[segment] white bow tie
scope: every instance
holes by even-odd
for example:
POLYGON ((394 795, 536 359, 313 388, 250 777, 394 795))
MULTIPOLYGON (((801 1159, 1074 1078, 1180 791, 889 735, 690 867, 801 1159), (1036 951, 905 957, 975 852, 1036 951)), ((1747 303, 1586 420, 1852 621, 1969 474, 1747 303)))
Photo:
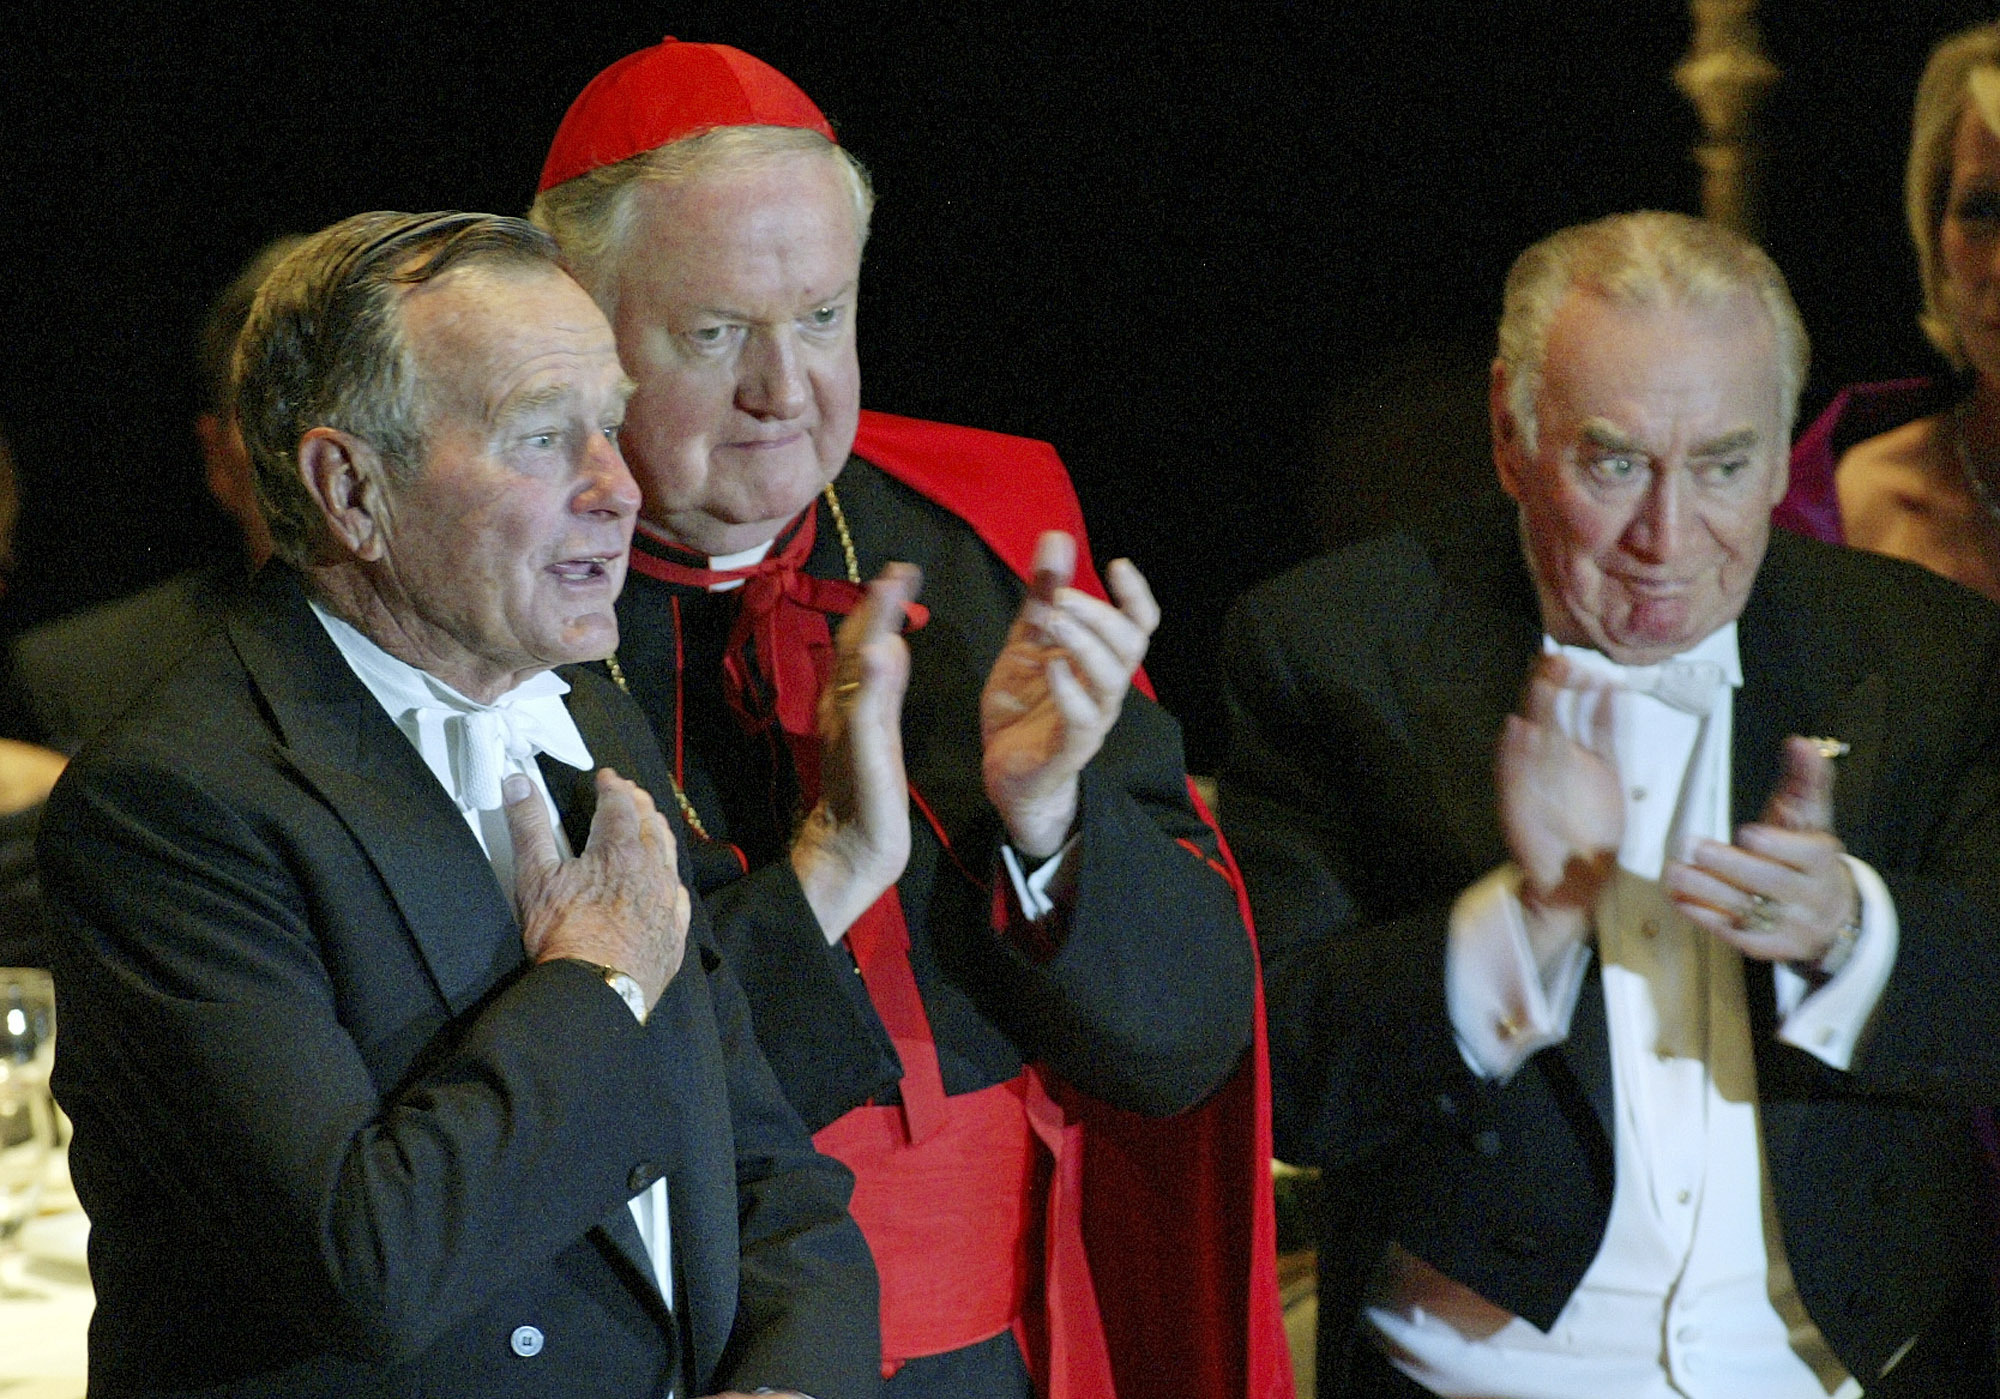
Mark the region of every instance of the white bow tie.
POLYGON ((575 768, 588 768, 592 761, 559 695, 523 697, 498 706, 467 710, 443 706, 423 706, 418 713, 440 719, 461 803, 470 810, 497 810, 502 804, 501 784, 510 771, 522 770, 542 751, 575 768))
POLYGON ((1725 675, 1722 666, 1710 661, 1669 660, 1652 666, 1619 666, 1619 681, 1626 690, 1650 696, 1681 712, 1700 718, 1710 715, 1725 684, 1725 675))

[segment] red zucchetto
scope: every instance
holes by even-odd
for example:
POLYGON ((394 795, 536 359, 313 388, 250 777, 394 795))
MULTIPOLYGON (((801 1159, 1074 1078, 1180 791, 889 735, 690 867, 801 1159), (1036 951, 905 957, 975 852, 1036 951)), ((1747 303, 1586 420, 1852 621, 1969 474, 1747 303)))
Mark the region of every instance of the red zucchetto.
POLYGON ((722 126, 765 125, 807 128, 835 141, 830 123, 806 94, 776 69, 749 54, 729 46, 678 41, 670 36, 658 45, 630 54, 599 73, 572 103, 556 133, 538 184, 538 192, 697 132, 722 126))

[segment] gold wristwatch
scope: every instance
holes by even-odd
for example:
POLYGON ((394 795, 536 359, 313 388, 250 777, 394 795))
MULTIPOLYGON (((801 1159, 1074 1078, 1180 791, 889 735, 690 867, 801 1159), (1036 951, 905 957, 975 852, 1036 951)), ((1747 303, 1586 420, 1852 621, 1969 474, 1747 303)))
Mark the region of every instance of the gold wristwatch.
POLYGON ((580 959, 575 959, 599 974, 602 979, 624 1002, 641 1025, 647 1021, 648 1010, 643 989, 633 976, 612 966, 587 961, 580 959))

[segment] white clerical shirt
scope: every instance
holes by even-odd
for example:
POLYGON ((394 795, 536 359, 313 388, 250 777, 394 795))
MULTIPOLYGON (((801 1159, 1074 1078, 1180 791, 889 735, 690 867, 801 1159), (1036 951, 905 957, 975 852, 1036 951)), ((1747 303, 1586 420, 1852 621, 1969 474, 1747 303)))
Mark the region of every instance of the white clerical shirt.
MULTIPOLYGON (((594 766, 589 750, 561 698, 571 687, 552 671, 543 671, 486 706, 472 701, 438 679, 384 651, 360 631, 313 602, 313 610, 342 656, 411 743, 459 808, 511 899, 515 887, 513 848, 499 787, 506 777, 517 773, 528 778, 543 798, 559 849, 570 855, 562 821, 534 756, 542 750, 571 767, 587 771, 594 766)), ((663 1298, 673 1303, 671 1247, 666 1181, 662 1177, 628 1202, 663 1298)))
MULTIPOLYGON (((1608 1225, 1596 1258, 1546 1334, 1516 1316, 1498 1328, 1453 1322, 1495 1310, 1461 1285, 1426 1267, 1385 1268, 1365 1314, 1401 1370, 1439 1394, 1545 1399, 1728 1399, 1852 1399, 1860 1393, 1800 1305, 1783 1252, 1759 1141, 1754 1074, 1740 954, 1679 914, 1658 884, 1665 859, 1685 859, 1698 839, 1730 840, 1730 735, 1733 691, 1742 681, 1733 622, 1675 660, 1701 664, 1712 696, 1702 717, 1643 692, 1652 668, 1623 668, 1592 650, 1543 644, 1606 679, 1627 822, 1616 873, 1593 918, 1606 1007, 1615 1107, 1615 1186, 1608 1225)), ((1592 951, 1579 945, 1544 984, 1522 925, 1518 871, 1505 866, 1463 893, 1452 912, 1446 976, 1449 1007, 1462 1055, 1478 1075, 1504 1081, 1537 1050, 1564 1040, 1592 951)), ((1849 961, 1817 991, 1788 966, 1775 968, 1781 1039, 1844 1071, 1892 970, 1897 941, 1896 909, 1882 880, 1865 863, 1845 856, 1861 894, 1861 936, 1849 961)), ((1565 695, 1557 720, 1573 738, 1588 733, 1594 697, 1565 695)))

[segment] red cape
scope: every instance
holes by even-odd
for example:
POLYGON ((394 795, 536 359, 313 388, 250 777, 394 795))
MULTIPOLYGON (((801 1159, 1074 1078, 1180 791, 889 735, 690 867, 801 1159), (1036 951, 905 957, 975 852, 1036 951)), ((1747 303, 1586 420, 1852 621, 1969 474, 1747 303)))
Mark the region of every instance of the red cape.
MULTIPOLYGON (((1292 1399, 1294 1389, 1276 1274, 1276 1232, 1271 1180, 1271 1106, 1265 1018, 1260 974, 1256 984, 1252 1052, 1231 1079, 1201 1107, 1169 1120, 1143 1118, 1071 1093, 1064 1101, 1084 1123, 1083 1233, 1120 1399, 1292 1399)), ((1060 528, 1079 543, 1076 586, 1103 598, 1073 486, 1053 446, 1028 439, 863 410, 854 453, 965 521, 985 544, 1025 581, 1040 533, 1060 528)), ((1220 856, 1248 928, 1252 922, 1242 880, 1218 829, 1220 856)), ((1190 798, 1212 830, 1215 821, 1190 783, 1190 798)), ((1153 690, 1142 670, 1133 683, 1150 698, 1153 690)))

